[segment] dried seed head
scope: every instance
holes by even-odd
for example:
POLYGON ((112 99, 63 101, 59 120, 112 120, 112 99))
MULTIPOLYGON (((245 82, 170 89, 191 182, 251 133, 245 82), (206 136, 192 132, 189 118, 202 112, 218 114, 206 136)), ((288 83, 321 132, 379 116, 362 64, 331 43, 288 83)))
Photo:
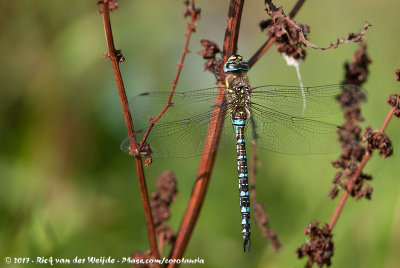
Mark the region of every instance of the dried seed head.
POLYGON ((345 63, 345 69, 346 73, 345 76, 345 80, 342 82, 346 84, 362 85, 367 79, 367 77, 369 72, 368 67, 371 62, 371 61, 366 52, 367 47, 368 46, 364 43, 362 47, 354 53, 351 63, 345 63))
MULTIPOLYGON (((272 17, 272 21, 268 21, 269 27, 268 32, 268 36, 276 38, 276 44, 280 53, 284 53, 289 56, 297 60, 302 59, 304 60, 306 56, 306 52, 302 47, 303 44, 302 39, 309 32, 309 28, 307 25, 298 23, 287 16, 285 14, 282 7, 277 8, 270 5, 270 10, 267 10, 268 14, 272 17)), ((266 26, 267 22, 263 22, 259 24, 261 25, 262 29, 266 26)))
MULTIPOLYGON (((194 15, 194 21, 196 21, 200 19, 201 9, 199 8, 195 8, 195 7, 191 5, 190 1, 186 0, 183 2, 186 7, 183 13, 184 17, 185 18, 194 15)), ((194 28, 193 30, 195 30, 194 28)))
POLYGON ((338 195, 339 191, 338 187, 336 186, 332 186, 330 190, 329 195, 331 198, 332 199, 333 199, 338 195))
POLYGON ((166 225, 160 225, 156 227, 156 234, 159 240, 161 240, 168 244, 173 244, 175 240, 175 235, 173 231, 170 226, 166 225))
POLYGON ((386 134, 379 131, 372 130, 372 128, 368 127, 367 126, 364 136, 363 140, 368 142, 368 144, 366 148, 370 154, 374 150, 379 149, 379 155, 385 156, 385 158, 391 156, 393 152, 392 145, 390 138, 386 134))
POLYGON ((125 61, 125 59, 123 55, 122 54, 122 50, 116 50, 117 61, 120 63, 125 61))
POLYGON ((359 177, 356 178, 354 183, 351 189, 348 189, 348 181, 343 184, 343 188, 349 191, 350 195, 354 197, 358 200, 362 198, 362 197, 366 197, 367 199, 371 199, 372 189, 368 184, 364 183, 369 180, 373 180, 371 175, 362 173, 359 177))
POLYGON ((298 23, 285 14, 282 7, 277 8, 270 0, 265 0, 266 7, 265 9, 271 17, 271 21, 267 20, 261 22, 260 26, 262 30, 268 27, 268 35, 272 38, 274 38, 279 52, 297 60, 302 59, 304 60, 306 55, 305 51, 302 47, 307 47, 319 50, 335 49, 340 45, 352 42, 362 42, 367 29, 371 26, 368 22, 365 22, 364 29, 358 34, 350 33, 347 38, 338 38, 337 42, 327 47, 320 47, 311 43, 307 39, 307 35, 310 31, 310 27, 304 24, 298 23))
MULTIPOLYGON (((151 157, 152 152, 152 148, 149 144, 145 143, 142 147, 140 152, 139 153, 141 155, 145 156, 146 158, 145 162, 147 161, 149 165, 152 162, 151 157)), ((139 154, 137 152, 133 150, 132 146, 129 147, 130 151, 130 154, 134 156, 138 155, 139 154)))
POLYGON ((202 39, 200 42, 203 47, 203 51, 202 49, 199 53, 204 59, 215 59, 216 56, 219 52, 220 54, 220 49, 218 46, 215 42, 210 40, 202 39))
MULTIPOLYGON (((98 0, 97 4, 104 4, 108 2, 109 9, 112 11, 113 10, 119 7, 119 3, 118 5, 117 0, 107 0, 109 1, 103 0, 98 0)), ((99 10, 98 13, 101 13, 101 10, 99 10)))
POLYGON ((395 107, 395 110, 394 115, 398 118, 400 118, 400 95, 398 94, 391 94, 387 100, 387 102, 393 107, 395 107))
POLYGON ((152 157, 150 155, 146 155, 145 158, 145 167, 148 167, 152 162, 152 157))
MULTIPOLYGON (((116 58, 119 63, 124 62, 125 60, 124 56, 122 54, 122 50, 117 50, 115 51, 116 53, 116 58)), ((109 52, 104 52, 103 55, 105 57, 111 59, 112 57, 109 52)))
POLYGON ((334 244, 332 240, 332 235, 330 230, 328 224, 323 224, 322 228, 319 227, 319 223, 316 221, 314 221, 309 224, 305 230, 305 235, 309 235, 309 238, 306 243, 296 250, 299 258, 308 257, 312 262, 316 263, 320 267, 324 265, 330 266, 331 262, 331 258, 334 252, 334 244))
POLYGON ((272 245, 275 251, 277 251, 280 249, 281 245, 280 241, 279 241, 277 233, 269 228, 269 221, 268 216, 262 204, 257 202, 255 199, 252 199, 253 204, 254 216, 255 220, 262 231, 262 235, 265 239, 266 237, 272 245))
POLYGON ((263 31, 267 28, 272 24, 272 19, 266 19, 268 20, 264 20, 259 23, 259 28, 260 26, 261 31, 263 31))
MULTIPOLYGON (((338 95, 337 98, 336 98, 343 110, 344 109, 347 114, 350 113, 357 113, 359 118, 360 111, 356 109, 359 109, 359 105, 366 101, 366 96, 363 92, 359 90, 358 86, 351 84, 344 84, 342 88, 342 94, 338 95)), ((345 119, 349 119, 358 116, 351 116, 347 115, 345 119)))
POLYGON ((164 202, 169 205, 171 203, 175 200, 177 193, 176 184, 177 184, 175 176, 173 172, 171 171, 166 171, 161 174, 156 183, 156 185, 160 194, 160 198, 162 202, 164 202))
POLYGON ((132 260, 136 260, 139 262, 133 266, 136 268, 155 268, 160 266, 155 262, 153 263, 146 263, 145 259, 146 260, 155 258, 151 255, 151 250, 148 250, 144 253, 143 253, 139 251, 135 251, 134 254, 129 258, 132 260))
POLYGON ((217 59, 217 54, 218 56, 221 52, 221 51, 218 45, 214 42, 210 40, 202 39, 201 42, 201 46, 202 44, 203 48, 199 53, 206 61, 204 65, 204 71, 209 71, 215 74, 220 72, 221 67, 222 63, 222 59, 217 59))
POLYGON ((152 210, 152 214, 154 225, 156 229, 157 236, 167 243, 173 243, 174 239, 174 234, 171 228, 162 224, 169 219, 170 215, 170 210, 169 206, 175 199, 177 194, 176 183, 175 175, 170 171, 166 171, 161 174, 156 183, 157 191, 152 193, 150 196, 151 200, 150 205, 152 210))
MULTIPOLYGON (((366 45, 364 45, 354 53, 351 63, 345 63, 346 74, 342 94, 336 97, 340 105, 344 110, 343 114, 346 121, 338 130, 339 140, 341 143, 342 153, 339 159, 331 164, 336 168, 342 169, 336 175, 333 181, 335 187, 330 190, 329 194, 333 199, 337 196, 339 188, 347 190, 349 179, 352 178, 357 169, 358 162, 360 162, 366 151, 365 147, 361 144, 362 138, 361 129, 357 122, 365 121, 361 114, 360 106, 366 99, 366 94, 362 91, 358 90, 358 86, 365 82, 368 74, 368 67, 371 62, 366 52, 366 45)), ((367 197, 366 191, 363 187, 364 180, 361 175, 356 181, 352 189, 348 189, 351 195, 358 198, 367 197)), ((372 193, 372 188, 369 192, 372 193)))

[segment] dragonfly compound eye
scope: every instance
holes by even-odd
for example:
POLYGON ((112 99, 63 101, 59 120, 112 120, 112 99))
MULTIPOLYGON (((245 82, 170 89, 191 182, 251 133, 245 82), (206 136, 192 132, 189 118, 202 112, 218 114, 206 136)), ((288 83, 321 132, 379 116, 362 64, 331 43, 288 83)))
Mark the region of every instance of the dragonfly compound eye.
POLYGON ((241 61, 242 60, 242 56, 239 55, 239 54, 235 54, 233 55, 230 57, 229 57, 228 61, 232 61, 230 62, 235 61, 241 61))
POLYGON ((248 71, 249 67, 247 62, 245 60, 244 62, 242 58, 240 55, 234 54, 236 55, 232 55, 225 64, 224 67, 224 72, 244 72, 248 71))

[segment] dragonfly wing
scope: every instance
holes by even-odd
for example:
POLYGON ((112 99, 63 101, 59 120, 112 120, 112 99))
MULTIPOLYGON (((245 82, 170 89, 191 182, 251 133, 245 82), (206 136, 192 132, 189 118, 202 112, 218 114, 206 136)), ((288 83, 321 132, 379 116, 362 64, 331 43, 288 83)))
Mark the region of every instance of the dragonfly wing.
POLYGON ((336 125, 307 118, 297 117, 282 113, 253 104, 251 108, 252 115, 256 124, 255 129, 248 127, 247 136, 250 137, 257 133, 258 139, 257 146, 271 151, 290 154, 330 153, 339 151, 340 147, 337 143, 337 137, 336 132, 339 128, 336 125))
MULTIPOLYGON (((152 152, 151 156, 158 157, 187 157, 201 155, 203 152, 204 143, 213 138, 213 135, 207 135, 209 125, 216 126, 218 121, 224 117, 224 125, 218 125, 222 130, 219 146, 217 148, 213 148, 212 151, 222 148, 229 144, 234 144, 234 133, 232 129, 230 117, 224 113, 219 116, 215 116, 218 120, 214 120, 210 123, 210 119, 213 114, 212 110, 189 118, 168 122, 158 122, 155 124, 146 141, 151 146, 152 152)), ((122 150, 129 153, 129 149, 130 143, 129 138, 126 138, 121 145, 122 150)), ((136 133, 136 138, 139 142, 147 129, 142 129, 136 133)))
POLYGON ((311 87, 303 87, 272 85, 256 87, 252 88, 251 98, 253 103, 267 107, 273 110, 281 112, 291 116, 297 117, 312 118, 324 117, 342 111, 336 99, 344 90, 350 91, 354 94, 365 97, 365 93, 359 86, 353 85, 335 84, 337 85, 327 85, 311 87))
MULTIPOLYGON (((224 94, 224 88, 216 87, 184 92, 175 92, 172 99, 172 104, 160 119, 154 126, 146 141, 152 148, 152 156, 159 157, 185 157, 198 155, 202 154, 204 143, 212 137, 207 136, 207 132, 215 103, 216 98, 224 94)), ((135 126, 139 130, 135 133, 137 141, 140 142, 149 124, 149 118, 158 115, 167 102, 169 96, 169 92, 147 92, 135 97, 130 100, 130 108, 135 126)), ((232 132, 232 126, 228 130, 224 126, 220 142, 218 149, 224 147, 226 144, 233 143, 234 136, 232 132)), ((125 152, 129 152, 130 141, 127 137, 121 144, 121 149, 125 152)), ((230 119, 226 119, 224 124, 228 125, 231 124, 230 119)), ((225 113, 219 116, 226 117, 225 113)))
MULTIPOLYGON (((218 86, 213 88, 210 88, 184 92, 175 92, 172 99, 172 104, 162 117, 163 122, 175 121, 189 118, 206 112, 212 110, 216 99, 218 95, 223 93, 223 89, 219 92, 218 86)), ((169 98, 170 92, 146 92, 134 97, 129 101, 129 105, 133 120, 134 120, 135 128, 139 129, 147 127, 149 123, 149 117, 155 117, 159 114, 166 104, 169 98)))

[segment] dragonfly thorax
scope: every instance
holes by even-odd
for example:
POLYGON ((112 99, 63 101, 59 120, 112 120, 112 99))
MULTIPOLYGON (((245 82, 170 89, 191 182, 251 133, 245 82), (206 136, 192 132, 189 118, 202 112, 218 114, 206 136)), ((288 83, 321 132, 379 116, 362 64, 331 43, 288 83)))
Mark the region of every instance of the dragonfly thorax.
POLYGON ((251 117, 250 116, 249 108, 251 103, 251 98, 250 94, 251 92, 250 83, 248 78, 246 74, 242 73, 230 73, 225 76, 226 88, 226 93, 229 111, 233 116, 239 116, 239 114, 247 118, 251 117))

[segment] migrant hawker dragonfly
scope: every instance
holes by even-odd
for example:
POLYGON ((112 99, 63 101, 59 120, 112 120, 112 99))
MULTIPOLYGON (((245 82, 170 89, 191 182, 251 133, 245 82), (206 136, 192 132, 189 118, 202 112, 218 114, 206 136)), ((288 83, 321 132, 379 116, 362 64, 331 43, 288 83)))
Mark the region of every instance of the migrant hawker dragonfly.
MULTIPOLYGON (((213 112, 215 99, 221 94, 225 95, 222 107, 226 112, 221 116, 225 118, 219 145, 219 149, 236 141, 242 233, 244 242, 244 251, 250 251, 250 206, 246 151, 245 141, 257 136, 257 146, 272 151, 291 154, 325 153, 337 150, 336 133, 338 126, 314 119, 324 117, 340 111, 336 98, 344 90, 351 90, 358 94, 359 90, 356 86, 336 85, 328 85, 312 87, 300 87, 273 85, 250 87, 250 83, 246 73, 249 67, 240 55, 234 55, 229 58, 224 67, 226 85, 222 91, 219 87, 183 92, 175 92, 172 100, 173 105, 155 125, 147 139, 147 143, 151 146, 152 156, 169 157, 185 157, 198 155, 202 153, 204 142, 208 139, 207 132, 213 112), (233 133, 237 136, 235 141, 233 133)), ((169 93, 165 92, 151 92, 142 94, 131 101, 130 107, 133 115, 140 114, 142 119, 143 112, 156 106, 156 110, 160 111, 160 107, 166 103, 169 93)), ((127 137, 121 144, 121 150, 129 153, 130 141, 127 137)), ((146 129, 135 132, 139 142, 146 129)))

